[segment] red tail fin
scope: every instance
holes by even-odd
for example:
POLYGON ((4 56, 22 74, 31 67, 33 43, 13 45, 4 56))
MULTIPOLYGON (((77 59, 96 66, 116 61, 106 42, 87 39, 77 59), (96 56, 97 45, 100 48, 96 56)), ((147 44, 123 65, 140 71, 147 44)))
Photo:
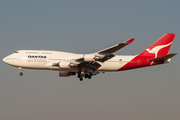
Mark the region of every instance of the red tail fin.
POLYGON ((147 56, 151 57, 149 56, 156 58, 162 56, 167 55, 168 52, 170 48, 174 38, 176 34, 174 33, 167 33, 163 36, 153 44, 140 54, 138 55, 141 56, 147 56))
POLYGON ((165 60, 174 56, 176 54, 171 54, 167 55, 168 52, 170 48, 174 38, 176 34, 174 33, 167 33, 163 36, 153 44, 140 54, 138 55, 125 65, 121 68, 118 70, 124 70, 137 68, 142 67, 153 65, 163 64, 165 60))

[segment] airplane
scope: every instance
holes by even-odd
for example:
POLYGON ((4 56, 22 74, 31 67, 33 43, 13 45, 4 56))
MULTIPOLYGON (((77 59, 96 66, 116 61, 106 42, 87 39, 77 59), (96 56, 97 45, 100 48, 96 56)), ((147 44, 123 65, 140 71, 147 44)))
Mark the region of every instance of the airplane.
POLYGON ((16 67, 18 67, 20 71, 19 75, 22 76, 23 74, 22 69, 27 69, 48 70, 59 71, 59 77, 67 77, 75 75, 82 81, 84 77, 85 78, 91 79, 91 77, 100 73, 109 72, 121 71, 139 68, 151 66, 158 65, 170 62, 172 57, 176 55, 178 53, 174 53, 168 54, 168 52, 170 48, 176 34, 174 33, 167 33, 159 39, 149 47, 146 49, 141 53, 137 55, 126 56, 124 55, 114 55, 113 53, 129 44, 133 42, 135 38, 132 38, 124 42, 113 46, 94 53, 86 54, 78 54, 66 52, 57 51, 37 50, 19 50, 12 54, 4 58, 3 61, 4 62, 9 65, 16 67))

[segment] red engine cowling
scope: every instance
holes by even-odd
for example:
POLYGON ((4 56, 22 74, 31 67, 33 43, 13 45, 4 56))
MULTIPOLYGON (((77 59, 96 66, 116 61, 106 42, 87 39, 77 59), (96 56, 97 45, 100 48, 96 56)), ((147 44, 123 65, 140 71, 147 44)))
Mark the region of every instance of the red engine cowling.
POLYGON ((76 75, 76 73, 74 72, 63 71, 59 71, 59 77, 68 77, 74 75, 76 75))

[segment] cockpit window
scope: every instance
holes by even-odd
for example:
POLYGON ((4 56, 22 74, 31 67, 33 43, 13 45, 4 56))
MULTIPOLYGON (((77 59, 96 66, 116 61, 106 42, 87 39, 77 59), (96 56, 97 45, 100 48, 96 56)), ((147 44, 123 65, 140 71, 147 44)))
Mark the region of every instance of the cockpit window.
POLYGON ((18 51, 14 52, 17 53, 18 53, 18 51))

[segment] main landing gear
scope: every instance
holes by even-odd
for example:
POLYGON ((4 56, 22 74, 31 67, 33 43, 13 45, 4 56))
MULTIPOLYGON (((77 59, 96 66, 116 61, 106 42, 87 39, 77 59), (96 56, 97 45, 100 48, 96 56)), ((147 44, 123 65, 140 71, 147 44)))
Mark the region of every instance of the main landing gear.
POLYGON ((92 77, 92 73, 90 72, 83 73, 80 71, 79 71, 77 76, 80 80, 81 82, 83 79, 83 77, 91 79, 92 77))
POLYGON ((23 76, 22 68, 18 67, 20 68, 18 68, 20 71, 19 75, 22 76, 23 76))
POLYGON ((78 76, 77 76, 80 80, 81 82, 83 79, 83 77, 81 71, 79 71, 78 74, 78 76))

